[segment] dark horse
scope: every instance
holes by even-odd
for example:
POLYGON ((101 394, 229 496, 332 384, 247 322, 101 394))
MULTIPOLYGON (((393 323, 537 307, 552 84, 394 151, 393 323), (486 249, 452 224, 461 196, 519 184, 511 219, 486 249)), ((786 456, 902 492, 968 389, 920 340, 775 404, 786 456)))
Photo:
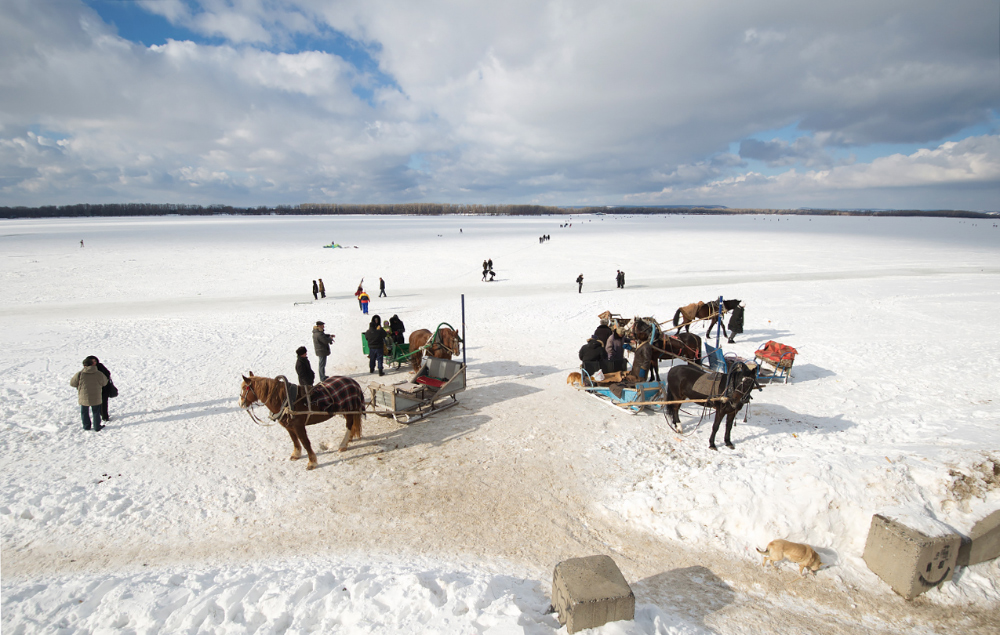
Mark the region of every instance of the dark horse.
MULTIPOLYGON (((341 452, 345 450, 350 440, 361 437, 363 411, 365 406, 364 393, 356 381, 348 377, 331 377, 312 388, 308 399, 304 387, 298 387, 298 395, 289 403, 287 384, 283 377, 271 378, 256 376, 251 372, 249 377, 243 375, 239 403, 240 407, 248 410, 256 402, 262 403, 272 413, 271 417, 284 427, 291 437, 294 447, 290 460, 298 460, 303 446, 308 456, 307 471, 317 467, 317 460, 306 433, 306 426, 326 421, 341 412, 346 419, 347 431, 339 448, 341 452), (330 410, 320 410, 324 406, 330 410)), ((251 417, 257 420, 251 411, 251 417)))
POLYGON ((428 356, 450 360, 461 353, 461 338, 454 330, 445 326, 439 326, 435 334, 425 328, 412 332, 409 338, 410 361, 414 372, 419 370, 421 359, 425 351, 428 356), (419 350, 430 341, 433 336, 433 344, 424 351, 419 350))
MULTIPOLYGON (((694 365, 677 366, 670 369, 667 378, 667 388, 670 401, 692 400, 706 400, 704 405, 715 409, 715 417, 709 443, 709 448, 716 451, 715 438, 723 418, 726 417, 725 444, 730 449, 735 448, 731 441, 731 432, 736 414, 752 399, 751 393, 754 388, 761 389, 753 370, 740 361, 727 374, 711 372, 694 365)), ((680 403, 667 405, 668 413, 671 417, 675 429, 680 430, 680 422, 678 414, 680 403)))
MULTIPOLYGON (((673 324, 679 333, 682 328, 690 333, 690 324, 695 320, 711 318, 706 334, 710 334, 714 324, 719 324, 725 336, 726 331, 719 314, 718 299, 707 302, 697 302, 678 308, 673 317, 673 324)), ((741 302, 741 300, 723 300, 724 311, 735 309, 741 302)))
POLYGON ((636 319, 632 332, 633 337, 641 342, 649 340, 653 351, 651 367, 651 375, 656 381, 660 381, 659 366, 659 360, 679 359, 696 364, 701 364, 702 337, 689 333, 682 333, 674 336, 658 331, 655 337, 650 342, 651 325, 645 320, 636 319))

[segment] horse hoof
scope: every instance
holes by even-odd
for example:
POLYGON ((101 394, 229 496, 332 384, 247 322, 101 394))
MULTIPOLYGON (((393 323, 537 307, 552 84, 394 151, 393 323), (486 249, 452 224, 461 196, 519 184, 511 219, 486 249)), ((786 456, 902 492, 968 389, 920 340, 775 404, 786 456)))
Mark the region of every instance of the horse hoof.
POLYGON ((735 447, 734 445, 730 443, 726 443, 726 447, 730 449, 735 449, 735 447))
POLYGON ((315 463, 309 463, 306 469, 308 470, 312 470, 317 467, 317 464, 315 463))
POLYGON ((293 455, 289 458, 289 460, 294 461, 299 459, 300 457, 301 456, 293 455))
POLYGON ((718 451, 718 448, 715 446, 710 444, 709 449, 714 451, 718 451))

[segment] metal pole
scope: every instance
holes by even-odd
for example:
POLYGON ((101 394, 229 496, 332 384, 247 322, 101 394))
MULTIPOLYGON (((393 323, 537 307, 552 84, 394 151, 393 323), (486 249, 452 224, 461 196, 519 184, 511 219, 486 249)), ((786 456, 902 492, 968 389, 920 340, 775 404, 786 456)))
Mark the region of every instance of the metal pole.
POLYGON ((718 305, 717 316, 718 322, 716 325, 717 332, 716 343, 716 348, 718 349, 720 345, 721 327, 722 319, 723 301, 723 297, 720 295, 718 299, 718 305))
POLYGON ((463 355, 463 366, 467 365, 466 351, 467 349, 466 330, 465 315, 465 311, 464 294, 461 294, 461 311, 462 333, 463 347, 462 345, 463 355))

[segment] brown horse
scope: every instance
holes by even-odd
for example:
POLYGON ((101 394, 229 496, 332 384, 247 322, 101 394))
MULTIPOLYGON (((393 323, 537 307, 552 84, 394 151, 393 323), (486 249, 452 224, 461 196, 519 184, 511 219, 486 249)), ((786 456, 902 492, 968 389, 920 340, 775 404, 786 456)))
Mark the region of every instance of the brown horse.
MULTIPOLYGON (((298 387, 298 395, 290 404, 284 378, 255 377, 251 371, 249 377, 243 375, 239 403, 239 407, 249 410, 254 403, 261 402, 271 413, 271 419, 275 420, 287 430, 295 448, 289 460, 298 460, 303 446, 308 456, 307 471, 317 467, 317 461, 306 432, 306 426, 326 421, 341 412, 346 419, 347 431, 339 448, 342 453, 352 439, 362 437, 362 419, 365 402, 364 393, 356 381, 348 377, 331 377, 311 388, 308 399, 304 387, 298 387)), ((250 412, 252 418, 257 420, 254 414, 250 412)))
POLYGON ((659 365, 659 360, 676 359, 681 359, 694 364, 701 364, 701 354, 702 340, 699 336, 689 333, 683 333, 672 336, 667 334, 652 325, 656 324, 655 318, 634 318, 631 336, 638 342, 650 342, 652 356, 650 368, 650 378, 660 382, 659 365), (655 332, 656 336, 650 336, 655 332))
MULTIPOLYGON (((719 303, 717 299, 707 302, 697 302, 678 308, 673 318, 673 324, 679 333, 682 328, 689 332, 691 323, 696 320, 711 318, 706 333, 710 333, 713 327, 718 323, 722 331, 725 336, 726 331, 719 314, 719 303)), ((742 300, 723 300, 724 311, 732 310, 740 304, 742 300)))
POLYGON ((422 329, 412 332, 409 338, 410 361, 414 372, 419 370, 421 360, 424 352, 432 357, 450 360, 461 353, 461 338, 453 329, 440 325, 437 330, 436 337, 430 330, 422 329), (430 341, 434 337, 433 344, 424 351, 419 350, 430 341))

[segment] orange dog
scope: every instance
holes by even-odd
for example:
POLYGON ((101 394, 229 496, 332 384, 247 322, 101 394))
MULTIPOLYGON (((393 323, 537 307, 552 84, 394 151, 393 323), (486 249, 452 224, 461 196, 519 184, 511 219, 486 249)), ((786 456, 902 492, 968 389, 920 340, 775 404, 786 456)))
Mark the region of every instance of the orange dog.
POLYGON ((580 372, 571 372, 567 378, 567 384, 572 385, 582 386, 582 376, 580 372))
POLYGON ((759 553, 764 554, 762 565, 766 567, 769 562, 774 564, 785 559, 799 565, 801 576, 807 568, 815 573, 823 564, 818 554, 808 545, 778 539, 770 542, 764 551, 757 549, 759 553))

